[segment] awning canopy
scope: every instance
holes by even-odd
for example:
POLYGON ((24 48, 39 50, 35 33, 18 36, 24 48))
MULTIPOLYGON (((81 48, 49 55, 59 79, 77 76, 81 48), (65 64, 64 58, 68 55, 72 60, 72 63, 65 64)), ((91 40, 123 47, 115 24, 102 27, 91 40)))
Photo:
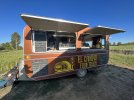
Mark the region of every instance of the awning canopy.
POLYGON ((124 31, 126 30, 113 28, 101 26, 96 26, 98 27, 94 27, 90 29, 90 30, 83 34, 82 33, 80 37, 84 39, 85 41, 88 40, 92 40, 92 37, 100 36, 104 37, 105 35, 109 35, 122 32, 126 32, 124 31))
POLYGON ((77 32, 89 26, 88 24, 75 22, 65 20, 59 19, 50 18, 37 16, 29 15, 25 14, 21 14, 22 19, 26 22, 26 24, 32 28, 34 30, 40 30, 51 31, 66 32, 77 32))
POLYGON ((97 27, 92 28, 87 32, 85 33, 87 34, 91 34, 96 35, 94 34, 98 35, 96 34, 101 35, 109 35, 122 32, 126 32, 124 31, 126 30, 113 28, 101 26, 97 26, 97 27))
POLYGON ((55 37, 70 37, 75 38, 76 37, 75 33, 62 32, 54 32, 56 33, 52 35, 55 37))

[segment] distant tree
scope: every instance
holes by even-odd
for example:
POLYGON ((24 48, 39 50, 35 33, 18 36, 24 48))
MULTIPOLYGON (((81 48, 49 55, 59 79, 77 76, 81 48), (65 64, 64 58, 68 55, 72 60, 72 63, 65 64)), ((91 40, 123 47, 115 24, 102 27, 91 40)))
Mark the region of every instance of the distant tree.
POLYGON ((119 42, 118 41, 117 45, 121 45, 123 43, 119 42))
POLYGON ((134 45, 134 42, 127 42, 129 43, 125 43, 128 45, 134 45))
POLYGON ((110 41, 109 44, 110 47, 112 45, 110 41))
POLYGON ((14 32, 11 37, 11 44, 14 49, 18 50, 18 49, 20 42, 20 35, 16 32, 14 32))
POLYGON ((117 45, 115 44, 117 43, 113 42, 113 46, 117 45))
POLYGON ((20 46, 19 45, 18 50, 22 50, 23 48, 24 47, 20 46))
POLYGON ((134 42, 129 42, 128 43, 124 43, 121 45, 134 45, 134 42))
POLYGON ((4 43, 2 43, 1 46, 2 49, 5 50, 12 50, 13 49, 10 43, 8 42, 4 43))
POLYGON ((5 49, 2 45, 1 43, 0 45, 0 50, 4 50, 5 49))

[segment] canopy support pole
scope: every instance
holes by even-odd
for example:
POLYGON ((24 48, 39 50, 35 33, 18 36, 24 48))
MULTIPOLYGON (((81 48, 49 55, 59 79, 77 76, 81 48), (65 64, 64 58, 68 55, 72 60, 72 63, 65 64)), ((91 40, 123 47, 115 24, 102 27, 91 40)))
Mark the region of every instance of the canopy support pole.
POLYGON ((75 32, 76 36, 76 48, 77 50, 81 50, 81 45, 82 41, 80 37, 80 35, 85 33, 86 32, 90 30, 90 28, 85 28, 77 32, 75 32))

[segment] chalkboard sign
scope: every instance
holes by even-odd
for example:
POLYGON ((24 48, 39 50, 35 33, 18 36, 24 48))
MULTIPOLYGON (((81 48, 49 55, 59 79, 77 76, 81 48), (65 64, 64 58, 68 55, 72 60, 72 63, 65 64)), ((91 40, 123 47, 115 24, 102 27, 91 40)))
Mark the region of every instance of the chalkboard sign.
POLYGON ((47 42, 46 39, 46 33, 44 32, 39 31, 35 31, 34 34, 35 50, 35 52, 45 52, 47 50, 46 47, 47 42))
POLYGON ((46 59, 42 59, 44 60, 33 60, 32 63, 33 77, 44 75, 47 75, 48 73, 48 60, 46 59))

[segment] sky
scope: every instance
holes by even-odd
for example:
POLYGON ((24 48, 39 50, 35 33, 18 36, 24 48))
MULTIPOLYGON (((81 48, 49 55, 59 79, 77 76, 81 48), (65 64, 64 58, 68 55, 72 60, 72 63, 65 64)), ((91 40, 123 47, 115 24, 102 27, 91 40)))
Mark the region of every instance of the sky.
POLYGON ((68 20, 79 22, 86 23, 90 25, 90 27, 94 27, 98 25, 106 26, 110 27, 123 29, 127 31, 126 32, 112 35, 110 39, 111 42, 120 42, 125 43, 130 42, 134 42, 134 0, 0 0, 0 43, 6 42, 10 42, 11 38, 11 34, 14 32, 18 32, 21 36, 21 45, 23 45, 23 38, 22 40, 23 34, 23 29, 26 24, 21 18, 20 15, 21 14, 25 13, 26 14, 36 15, 54 18, 58 18, 68 20))

